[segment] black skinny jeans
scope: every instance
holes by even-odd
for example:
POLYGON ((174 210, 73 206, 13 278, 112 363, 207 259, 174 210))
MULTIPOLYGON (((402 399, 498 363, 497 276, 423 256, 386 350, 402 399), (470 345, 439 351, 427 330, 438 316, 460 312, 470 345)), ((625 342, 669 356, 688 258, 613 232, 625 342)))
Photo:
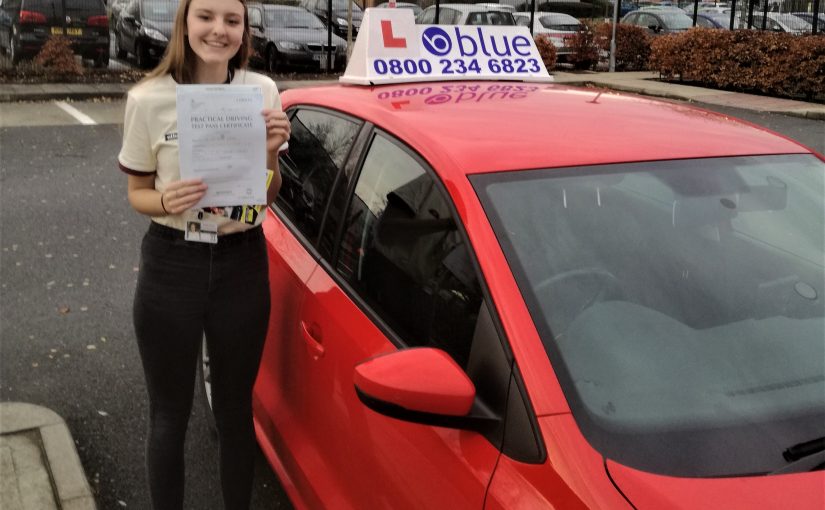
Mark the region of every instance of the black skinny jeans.
POLYGON ((217 245, 184 241, 183 232, 152 222, 141 246, 141 261, 133 312, 134 324, 150 401, 150 418, 146 452, 147 471, 153 508, 157 510, 182 510, 184 490, 184 440, 192 405, 200 344, 205 333, 210 356, 212 399, 220 446, 220 472, 224 502, 226 510, 245 510, 249 508, 254 469, 255 439, 252 418, 252 389, 257 373, 268 324, 270 304, 266 247, 262 229, 258 227, 245 232, 220 237, 217 245))

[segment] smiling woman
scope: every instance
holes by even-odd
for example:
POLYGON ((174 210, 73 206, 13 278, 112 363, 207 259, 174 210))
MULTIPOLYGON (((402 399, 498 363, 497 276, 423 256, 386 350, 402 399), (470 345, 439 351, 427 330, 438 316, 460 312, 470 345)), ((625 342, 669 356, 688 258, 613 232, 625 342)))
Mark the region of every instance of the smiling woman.
MULTIPOLYGON (((235 210, 260 210, 264 205, 247 204, 220 208, 194 209, 208 188, 202 180, 180 180, 176 89, 189 84, 256 85, 263 97, 267 164, 273 175, 270 191, 275 194, 281 185, 276 154, 289 137, 289 125, 283 112, 276 84, 267 77, 245 71, 250 46, 246 6, 242 0, 183 0, 178 9, 167 52, 157 68, 129 92, 125 112, 123 145, 118 158, 120 167, 128 176, 128 199, 135 210, 153 218, 141 248, 141 263, 134 303, 134 324, 150 401, 149 433, 147 439, 147 470, 153 508, 183 509, 184 479, 183 446, 193 398, 195 370, 201 341, 205 336, 211 361, 212 399, 220 444, 221 483, 225 508, 241 509, 249 508, 255 448, 251 397, 269 317, 269 301, 267 258, 261 225, 264 215, 236 214, 235 210)), ((244 164, 233 160, 228 165, 244 164)))

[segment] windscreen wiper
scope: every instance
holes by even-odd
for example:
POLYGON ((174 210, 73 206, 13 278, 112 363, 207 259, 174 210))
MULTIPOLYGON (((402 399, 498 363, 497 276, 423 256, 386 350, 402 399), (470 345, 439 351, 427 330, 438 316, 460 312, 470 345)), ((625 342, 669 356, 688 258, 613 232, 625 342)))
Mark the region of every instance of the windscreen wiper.
POLYGON ((825 469, 825 437, 822 437, 795 445, 787 449, 782 453, 783 457, 789 464, 769 474, 784 474, 806 472, 825 469))

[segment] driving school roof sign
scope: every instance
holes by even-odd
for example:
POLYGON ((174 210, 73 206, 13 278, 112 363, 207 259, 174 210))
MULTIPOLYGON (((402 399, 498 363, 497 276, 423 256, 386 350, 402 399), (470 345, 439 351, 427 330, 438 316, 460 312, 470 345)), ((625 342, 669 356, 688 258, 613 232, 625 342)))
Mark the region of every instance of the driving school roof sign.
POLYGON ((360 31, 354 45, 352 55, 341 82, 366 85, 388 83, 448 80, 516 80, 536 82, 554 81, 547 71, 527 28, 520 26, 486 26, 416 25, 410 9, 368 8, 364 14, 360 31))

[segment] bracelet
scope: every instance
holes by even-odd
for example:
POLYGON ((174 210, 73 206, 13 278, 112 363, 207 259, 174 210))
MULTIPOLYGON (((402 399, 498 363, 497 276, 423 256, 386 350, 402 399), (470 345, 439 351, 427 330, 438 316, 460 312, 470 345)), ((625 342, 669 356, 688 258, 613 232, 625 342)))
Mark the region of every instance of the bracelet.
POLYGON ((164 199, 164 194, 162 191, 160 198, 161 204, 163 211, 166 215, 168 215, 170 214, 165 207, 163 197, 164 199))

